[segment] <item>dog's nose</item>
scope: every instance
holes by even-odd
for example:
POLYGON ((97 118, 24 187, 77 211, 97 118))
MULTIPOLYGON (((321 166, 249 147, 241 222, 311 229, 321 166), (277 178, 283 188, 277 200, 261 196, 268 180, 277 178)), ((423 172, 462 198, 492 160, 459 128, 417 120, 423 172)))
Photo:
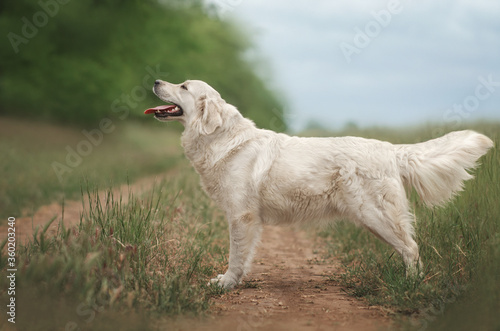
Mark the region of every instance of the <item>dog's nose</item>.
POLYGON ((161 80, 155 80, 155 83, 153 84, 158 85, 161 83, 161 80))

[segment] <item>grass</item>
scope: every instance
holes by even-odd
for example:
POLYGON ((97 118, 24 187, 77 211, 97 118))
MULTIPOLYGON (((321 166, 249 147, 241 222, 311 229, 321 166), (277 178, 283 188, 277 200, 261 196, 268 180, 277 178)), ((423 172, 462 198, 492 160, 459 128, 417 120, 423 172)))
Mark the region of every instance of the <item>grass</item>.
MULTIPOLYGON (((141 325, 140 329, 148 330, 151 326, 145 317, 185 314, 199 315, 209 307, 209 298, 221 290, 206 285, 209 278, 225 268, 228 244, 226 223, 223 217, 210 200, 199 190, 197 178, 190 169, 179 172, 169 180, 156 185, 154 189, 141 196, 130 195, 127 202, 120 196, 114 196, 111 189, 103 193, 94 188, 87 188, 83 193, 88 199, 78 227, 67 229, 60 225, 56 236, 49 237, 45 232, 48 226, 36 232, 30 242, 18 250, 17 298, 32 298, 26 301, 19 300, 17 325, 20 329, 41 330, 70 328, 75 325, 83 330, 103 329, 104 321, 114 318, 113 328, 126 329, 133 325, 141 325)), ((5 277, 0 280, 0 288, 8 288, 5 277)), ((0 268, 6 268, 6 256, 1 257, 0 268)))
MULTIPOLYGON (((492 318, 500 312, 500 277, 498 271, 500 267, 500 206, 498 202, 500 195, 500 152, 495 148, 480 160, 482 164, 475 172, 475 178, 467 182, 464 191, 450 203, 441 208, 428 209, 419 200, 415 193, 411 191, 411 200, 416 218, 416 238, 424 264, 423 277, 406 278, 402 259, 393 250, 365 230, 346 222, 341 222, 332 228, 319 233, 327 247, 327 257, 336 257, 341 259, 345 273, 340 274, 336 278, 347 290, 351 295, 365 299, 370 303, 389 307, 400 316, 411 316, 413 324, 441 330, 446 329, 441 320, 454 321, 462 330, 464 325, 457 321, 464 321, 472 319, 472 310, 461 307, 469 300, 492 303, 488 305, 482 304, 481 318, 475 328, 482 326, 486 330, 500 327, 498 319, 492 318)), ((480 124, 475 129, 485 133, 493 139, 496 146, 500 145, 500 126, 492 124, 480 124)), ((416 132, 406 135, 400 134, 398 142, 412 142, 416 132)), ((422 130, 417 136, 429 139, 430 130, 422 130)))
POLYGON ((83 141, 88 141, 80 129, 62 127, 44 123, 29 122, 6 118, 0 118, 0 152, 3 156, 3 160, 0 164, 0 171, 3 175, 0 179, 0 223, 5 223, 6 218, 12 216, 16 217, 32 213, 40 206, 55 201, 66 199, 78 199, 85 178, 99 186, 125 183, 150 174, 160 173, 173 166, 183 157, 179 144, 179 132, 159 123, 140 124, 116 121, 112 123, 115 129, 111 133, 103 134, 102 142, 92 148, 89 154, 82 157, 81 163, 77 167, 70 166, 68 171, 61 174, 62 181, 60 181, 52 165, 54 161, 66 166, 67 146, 74 150, 83 141))
MULTIPOLYGON (((226 268, 228 251, 227 224, 221 212, 199 188, 199 179, 182 155, 178 145, 178 133, 169 132, 164 126, 151 128, 125 124, 107 138, 69 178, 64 187, 49 185, 50 161, 64 155, 64 146, 77 143, 81 137, 75 130, 46 127, 41 127, 37 133, 28 133, 12 143, 11 164, 4 167, 7 187, 2 186, 2 194, 12 194, 15 184, 19 186, 18 199, 7 205, 12 210, 26 209, 25 198, 36 206, 63 195, 81 197, 85 208, 77 227, 65 228, 60 223, 56 236, 46 234, 47 227, 38 229, 27 245, 18 247, 17 273, 18 329, 23 330, 71 329, 92 330, 149 330, 158 329, 155 323, 164 316, 201 315, 209 308, 211 298, 222 291, 206 284, 209 279, 226 268), (148 173, 169 168, 171 176, 140 195, 131 192, 125 197, 101 188, 110 184, 110 178, 124 181, 141 175, 142 168, 148 173), (23 191, 36 188, 46 190, 46 198, 23 191), (20 175, 25 169, 28 180, 20 175), (53 138, 47 132, 58 133, 53 138)), ((321 231, 318 235, 327 251, 326 258, 340 258, 344 270, 333 279, 343 285, 348 293, 374 304, 384 305, 409 322, 403 325, 409 328, 425 326, 430 329, 498 329, 498 313, 500 309, 500 187, 500 154, 495 148, 482 159, 474 180, 467 182, 464 192, 443 208, 426 209, 412 192, 411 201, 417 219, 416 234, 425 268, 422 277, 406 278, 401 258, 371 234, 348 223, 339 223, 335 228, 321 231)), ((407 130, 405 134, 387 130, 381 132, 377 130, 352 133, 371 137, 379 136, 396 143, 415 142, 433 137, 434 128, 430 127, 419 130, 407 130)), ((500 145, 499 125, 482 123, 475 128, 494 138, 496 146, 500 145)), ((6 300, 7 278, 0 278, 0 301, 6 300)), ((6 254, 0 256, 0 269, 6 269, 6 254)), ((15 122, 11 122, 10 129, 20 133, 15 122)), ((245 282, 243 287, 254 288, 255 283, 245 282)), ((7 152, 10 146, 2 142, 2 150, 7 152)))

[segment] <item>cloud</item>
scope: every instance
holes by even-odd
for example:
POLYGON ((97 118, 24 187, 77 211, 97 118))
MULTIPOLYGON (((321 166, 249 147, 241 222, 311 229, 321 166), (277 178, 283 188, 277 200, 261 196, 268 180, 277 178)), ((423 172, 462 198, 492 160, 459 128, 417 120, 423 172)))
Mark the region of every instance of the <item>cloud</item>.
MULTIPOLYGON (((303 0, 291 1, 277 0, 271 1, 245 0, 234 9, 233 16, 253 32, 260 53, 266 54, 273 68, 274 84, 281 87, 288 99, 292 128, 299 129, 312 119, 338 128, 350 120, 362 125, 404 125, 428 121, 441 122, 447 109, 473 93, 479 76, 491 74, 500 82, 500 2, 487 0, 469 1, 461 0, 425 1, 317 1, 313 3, 303 0), (360 30, 367 35, 366 29, 376 27, 376 13, 389 10, 391 3, 400 9, 398 13, 391 15, 390 22, 385 26, 379 22, 379 30, 364 47, 358 47, 359 53, 353 53, 349 63, 340 46, 343 42, 355 46, 355 39, 360 30)), ((469 119, 492 118, 500 119, 500 89, 483 101, 469 119)))

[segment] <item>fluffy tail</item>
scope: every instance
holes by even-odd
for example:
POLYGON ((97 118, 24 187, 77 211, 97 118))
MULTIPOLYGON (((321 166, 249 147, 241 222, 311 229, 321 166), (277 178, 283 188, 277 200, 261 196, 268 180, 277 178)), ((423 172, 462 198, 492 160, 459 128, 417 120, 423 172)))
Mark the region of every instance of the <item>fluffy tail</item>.
POLYGON ((464 181, 474 177, 466 171, 477 167, 477 160, 489 150, 494 145, 491 139, 473 131, 468 130, 452 132, 442 137, 425 142, 411 145, 397 145, 397 157, 401 176, 405 184, 413 186, 423 201, 430 206, 442 204, 450 199, 458 192, 462 190, 464 181))

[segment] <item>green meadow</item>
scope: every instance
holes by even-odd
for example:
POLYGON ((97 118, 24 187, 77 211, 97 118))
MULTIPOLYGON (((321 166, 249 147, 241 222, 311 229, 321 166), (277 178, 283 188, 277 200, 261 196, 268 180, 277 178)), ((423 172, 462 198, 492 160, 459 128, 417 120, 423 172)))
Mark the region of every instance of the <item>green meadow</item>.
MULTIPOLYGON (((43 165, 64 157, 66 144, 77 143, 81 133, 79 129, 50 127, 62 139, 35 137, 38 148, 31 146, 30 129, 15 128, 22 137, 9 145, 19 160, 17 166, 4 169, 11 186, 1 194, 8 194, 15 185, 19 187, 17 199, 11 201, 9 207, 13 215, 27 207, 26 201, 35 206, 65 196, 83 200, 84 211, 76 225, 66 228, 59 224, 56 236, 47 235, 47 227, 36 229, 29 243, 17 248, 18 325, 21 329, 38 330, 71 328, 75 325, 83 330, 102 329, 110 325, 124 330, 137 328, 152 329, 166 317, 203 315, 210 306, 210 299, 220 294, 220 290, 207 286, 208 279, 226 267, 229 248, 227 226, 223 214, 201 190, 198 177, 183 156, 179 144, 179 132, 176 127, 153 122, 149 123, 129 123, 118 129, 97 147, 82 166, 68 177, 67 192, 49 186, 52 169, 47 165, 25 172, 30 178, 23 181, 19 177, 19 170, 26 162, 43 165), (153 188, 140 193, 131 192, 126 201, 110 188, 118 183, 132 182, 141 176, 168 172, 167 178, 156 182, 153 188), (43 199, 25 192, 39 189, 48 193, 43 199), (38 316, 36 324, 28 316, 38 316)), ((480 160, 481 165, 475 172, 475 178, 467 183, 464 191, 443 208, 427 209, 413 192, 409 193, 416 219, 416 234, 424 267, 422 277, 406 278, 402 259, 387 246, 365 230, 344 221, 314 233, 326 264, 330 258, 340 259, 344 270, 330 279, 341 284, 347 293, 369 303, 384 306, 401 326, 410 330, 423 327, 439 330, 477 326, 486 329, 498 328, 500 259, 499 154, 494 148, 480 160)), ((395 143, 407 143, 432 137, 433 128, 429 127, 404 131, 384 130, 385 136, 395 143)), ((471 127, 488 135, 499 145, 500 125, 479 124, 471 127)), ((370 129, 355 134, 377 138, 378 129, 370 129)), ((0 260, 0 268, 7 269, 7 257, 4 253, 0 260)), ((0 279, 0 288, 7 288, 7 279, 0 279)))

